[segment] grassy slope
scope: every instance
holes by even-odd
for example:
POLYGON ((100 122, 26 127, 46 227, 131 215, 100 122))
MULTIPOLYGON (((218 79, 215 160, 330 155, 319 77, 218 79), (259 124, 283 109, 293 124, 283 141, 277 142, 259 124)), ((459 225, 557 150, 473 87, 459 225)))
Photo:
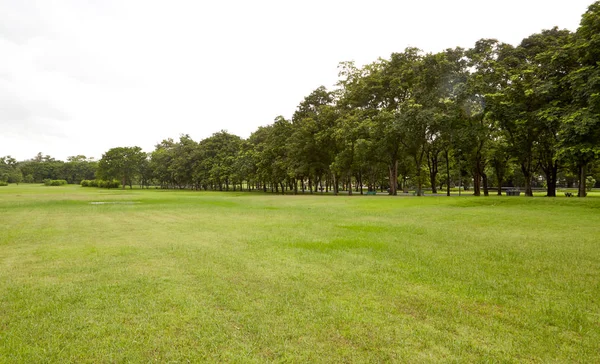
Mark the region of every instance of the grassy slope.
POLYGON ((456 198, 288 196, 160 191, 112 191, 74 187, 10 186, 0 190, 0 361, 16 362, 52 361, 59 362, 216 360, 221 361, 311 361, 322 362, 399 360, 422 361, 599 361, 600 323, 600 199, 488 198, 456 198), (92 201, 113 201, 121 204, 91 205, 92 201))

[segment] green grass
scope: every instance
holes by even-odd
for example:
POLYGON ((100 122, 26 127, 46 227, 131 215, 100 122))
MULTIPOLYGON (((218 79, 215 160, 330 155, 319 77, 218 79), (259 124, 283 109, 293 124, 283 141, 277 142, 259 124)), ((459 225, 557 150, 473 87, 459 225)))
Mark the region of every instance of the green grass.
POLYGON ((600 198, 479 197, 295 196, 150 190, 105 190, 73 186, 55 187, 12 185, 0 189, 0 362, 209 362, 380 362, 384 361, 435 362, 532 362, 600 362, 600 198))

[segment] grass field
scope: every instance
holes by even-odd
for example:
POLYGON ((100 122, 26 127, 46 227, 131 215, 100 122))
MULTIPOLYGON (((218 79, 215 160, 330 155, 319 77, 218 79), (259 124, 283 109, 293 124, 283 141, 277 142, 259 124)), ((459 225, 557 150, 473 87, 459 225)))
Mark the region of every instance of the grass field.
POLYGON ((0 362, 190 362, 207 361, 232 362, 406 362, 523 362, 600 362, 600 198, 451 197, 323 196, 295 196, 150 190, 105 190, 75 187, 12 186, 0 187, 0 362))

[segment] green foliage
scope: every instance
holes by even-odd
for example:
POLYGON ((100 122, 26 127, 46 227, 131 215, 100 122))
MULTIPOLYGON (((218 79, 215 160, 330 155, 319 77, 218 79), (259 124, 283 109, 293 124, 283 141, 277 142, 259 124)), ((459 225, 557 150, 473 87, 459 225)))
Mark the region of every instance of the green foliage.
POLYGON ((595 187, 597 182, 596 179, 591 176, 588 176, 586 179, 586 190, 587 192, 591 192, 594 187, 595 187))
POLYGON ((97 183, 98 187, 101 188, 113 189, 118 188, 122 185, 120 183, 118 180, 110 180, 106 181, 104 180, 98 180, 97 183))
POLYGON ((8 182, 4 181, 1 181, 0 179, 0 186, 5 187, 3 186, 7 186, 9 185, 8 182))
POLYGON ((184 134, 177 140, 167 139, 156 145, 153 153, 147 154, 138 147, 121 147, 109 149, 98 163, 81 155, 68 157, 66 163, 40 153, 30 160, 19 162, 9 156, 0 158, 0 181, 15 182, 65 179, 68 183, 79 183, 84 180, 120 181, 122 187, 136 183, 143 187, 154 183, 163 188, 218 190, 257 189, 295 193, 323 189, 337 194, 344 187, 350 195, 353 189, 387 189, 391 195, 413 188, 419 196, 425 187, 431 187, 433 194, 441 180, 448 189, 459 184, 472 190, 474 195, 487 195, 492 184, 501 193, 503 185, 524 187, 525 194, 532 197, 535 187, 545 186, 547 196, 555 197, 560 179, 569 185, 578 182, 580 196, 584 196, 588 171, 600 158, 600 67, 598 61, 600 38, 600 2, 594 2, 586 12, 576 33, 555 27, 525 37, 517 47, 494 39, 479 39, 470 49, 450 48, 434 54, 411 47, 358 68, 353 62, 340 62, 339 82, 333 91, 320 86, 302 99, 290 121, 279 115, 272 124, 260 127, 246 140, 222 130, 199 142, 184 134))
POLYGON ((104 154, 98 164, 98 168, 97 173, 100 178, 111 181, 115 179, 120 180, 124 189, 126 184, 132 187, 134 179, 139 177, 145 160, 147 159, 147 154, 143 152, 141 148, 137 146, 133 147, 119 147, 111 149, 104 154))
POLYGON ((62 186, 67 185, 67 181, 65 180, 57 180, 45 179, 43 182, 45 186, 62 186))
POLYGON ((95 187, 111 189, 119 188, 121 185, 119 181, 117 180, 112 180, 108 181, 102 180, 84 180, 82 181, 81 182, 81 186, 84 187, 95 187))

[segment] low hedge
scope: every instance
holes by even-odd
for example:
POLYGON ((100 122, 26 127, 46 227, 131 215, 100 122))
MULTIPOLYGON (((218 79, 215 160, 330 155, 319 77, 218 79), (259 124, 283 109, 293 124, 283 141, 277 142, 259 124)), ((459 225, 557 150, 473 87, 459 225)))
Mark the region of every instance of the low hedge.
POLYGON ((81 186, 84 187, 93 187, 106 188, 111 189, 120 187, 120 182, 117 180, 108 181, 102 180, 85 180, 81 181, 81 186))
POLYGON ((56 180, 46 179, 43 181, 45 186, 62 186, 67 184, 67 181, 65 180, 56 180))

